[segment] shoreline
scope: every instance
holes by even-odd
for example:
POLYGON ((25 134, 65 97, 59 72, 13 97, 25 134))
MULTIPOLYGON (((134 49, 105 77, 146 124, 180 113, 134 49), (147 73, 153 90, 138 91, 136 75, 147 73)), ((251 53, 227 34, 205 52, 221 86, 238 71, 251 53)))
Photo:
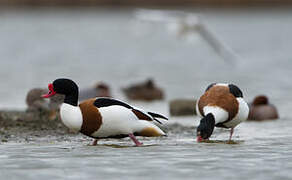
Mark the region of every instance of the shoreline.
POLYGON ((0 142, 17 141, 26 141, 32 137, 43 137, 47 135, 59 135, 61 137, 66 134, 71 133, 69 131, 62 123, 58 118, 53 119, 49 119, 49 112, 36 112, 16 111, 12 111, 0 110, 0 142))
MULTIPOLYGON (((45 112, 47 111, 39 112, 13 111, 0 110, 0 144, 12 141, 17 142, 26 142, 37 141, 39 139, 45 138, 45 141, 65 141, 81 135, 79 132, 72 132, 63 124, 58 116, 53 116, 56 118, 52 118, 51 112, 45 112)), ((181 132, 188 133, 192 133, 196 127, 192 126, 185 126, 175 122, 173 123, 169 123, 167 128, 162 128, 170 134, 180 134, 181 132)), ((87 137, 82 135, 83 139, 93 139, 87 137)))

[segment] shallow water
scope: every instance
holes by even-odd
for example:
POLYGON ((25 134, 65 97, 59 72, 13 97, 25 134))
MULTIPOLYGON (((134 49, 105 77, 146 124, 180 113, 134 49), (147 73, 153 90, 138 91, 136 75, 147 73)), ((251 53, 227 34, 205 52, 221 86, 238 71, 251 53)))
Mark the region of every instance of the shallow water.
MULTIPOLYGON (((224 179, 228 178, 245 179, 291 179, 292 157, 291 146, 291 121, 287 120, 280 120, 263 123, 243 123, 236 130, 234 140, 239 144, 205 143, 196 143, 193 133, 171 134, 165 138, 139 138, 145 145, 142 147, 135 147, 128 137, 122 140, 102 140, 98 146, 88 146, 90 139, 85 139, 81 136, 73 137, 68 141, 63 142, 51 141, 47 138, 28 143, 19 143, 11 142, 0 145, 0 149, 1 159, 0 164, 1 179, 65 179, 76 179, 95 178, 102 179, 106 178, 113 179, 118 179, 122 178, 131 179, 177 179, 181 178, 190 179, 198 178, 203 179, 224 179)), ((212 139, 226 140, 228 137, 228 131, 223 131, 217 129, 212 139)))
MULTIPOLYGON (((56 78, 62 76, 70 77, 78 82, 81 88, 90 86, 100 80, 110 83, 115 97, 124 99, 120 88, 132 82, 143 80, 148 77, 154 77, 158 84, 164 88, 167 96, 165 101, 150 103, 129 102, 145 109, 156 111, 168 115, 168 100, 179 97, 197 98, 210 83, 215 81, 232 82, 240 86, 246 99, 250 101, 257 94, 267 94, 278 108, 282 119, 260 123, 242 123, 235 131, 234 140, 240 144, 200 143, 195 142, 193 126, 198 123, 198 118, 193 117, 179 118, 170 118, 170 123, 179 123, 187 128, 172 129, 168 137, 155 139, 143 138, 144 147, 133 147, 130 139, 100 141, 101 145, 95 147, 87 146, 90 140, 80 135, 75 137, 70 136, 61 141, 53 135, 48 137, 35 137, 29 142, 9 142, 0 144, 0 179, 83 179, 87 178, 130 179, 192 179, 196 178, 205 179, 291 179, 292 146, 291 139, 292 116, 290 112, 292 107, 291 84, 292 53, 291 48, 292 14, 290 9, 245 9, 239 11, 224 9, 197 9, 210 29, 222 40, 241 56, 242 60, 234 66, 227 65, 197 34, 187 39, 177 37, 172 31, 171 26, 140 22, 136 20, 131 9, 24 9, 20 10, 0 10, 0 79, 1 83, 0 94, 0 107, 10 109, 25 109, 25 93, 32 87, 43 87, 56 78)), ((227 140, 229 132, 217 128, 212 140, 227 140)))

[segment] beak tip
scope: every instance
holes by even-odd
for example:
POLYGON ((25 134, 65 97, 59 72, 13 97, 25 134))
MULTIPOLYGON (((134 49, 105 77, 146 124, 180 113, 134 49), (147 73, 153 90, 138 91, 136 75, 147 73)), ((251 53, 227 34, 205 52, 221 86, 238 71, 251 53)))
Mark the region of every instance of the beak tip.
POLYGON ((47 95, 41 95, 41 98, 47 98, 47 95))
POLYGON ((197 142, 201 142, 202 141, 202 137, 200 136, 197 137, 197 142))

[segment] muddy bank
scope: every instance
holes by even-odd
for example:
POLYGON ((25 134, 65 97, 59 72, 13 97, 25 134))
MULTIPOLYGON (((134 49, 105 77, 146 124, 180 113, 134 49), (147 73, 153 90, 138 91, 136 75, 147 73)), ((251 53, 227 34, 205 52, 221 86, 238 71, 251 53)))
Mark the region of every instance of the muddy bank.
POLYGON ((29 141, 30 138, 35 137, 43 137, 49 135, 60 135, 60 137, 71 132, 62 124, 58 117, 54 119, 49 119, 50 113, 48 112, 40 112, 36 113, 36 112, 32 113, 20 111, 0 111, 0 141, 5 142, 10 140, 19 141, 29 141))
MULTIPOLYGON (((72 138, 80 133, 71 132, 68 128, 64 126, 58 115, 53 120, 51 117, 51 112, 44 111, 40 112, 11 111, 0 111, 0 143, 3 142, 15 141, 16 142, 27 142, 41 140, 39 139, 58 141, 68 141, 72 138)), ((191 126, 190 127, 186 126, 176 123, 170 123, 167 128, 163 128, 169 135, 178 134, 190 134, 194 132, 195 127, 191 126)), ((89 139, 91 138, 86 138, 84 135, 84 139, 89 139)))

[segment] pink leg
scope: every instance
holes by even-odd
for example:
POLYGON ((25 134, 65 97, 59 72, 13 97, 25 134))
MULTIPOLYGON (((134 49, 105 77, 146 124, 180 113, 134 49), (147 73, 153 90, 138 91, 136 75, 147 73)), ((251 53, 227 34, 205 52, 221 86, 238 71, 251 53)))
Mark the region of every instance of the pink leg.
POLYGON ((98 141, 99 140, 95 139, 94 140, 91 145, 92 146, 96 146, 98 141))
POLYGON ((234 128, 232 128, 231 127, 229 140, 230 142, 234 131, 234 128))
POLYGON ((140 142, 139 142, 134 135, 135 134, 130 133, 129 136, 133 141, 136 145, 136 146, 140 146, 144 144, 140 142))

